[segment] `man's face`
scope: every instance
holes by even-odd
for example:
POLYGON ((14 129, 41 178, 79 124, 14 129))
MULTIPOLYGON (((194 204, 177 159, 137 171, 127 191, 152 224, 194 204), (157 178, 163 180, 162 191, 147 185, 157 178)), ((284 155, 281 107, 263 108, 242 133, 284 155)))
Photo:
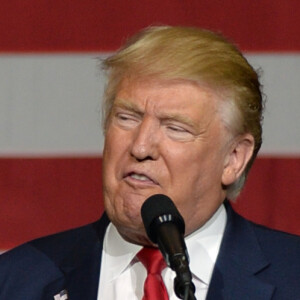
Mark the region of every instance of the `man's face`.
POLYGON ((186 226, 186 234, 189 234, 204 224, 213 214, 223 201, 225 197, 225 192, 222 188, 222 178, 229 153, 229 136, 220 119, 217 109, 219 99, 212 90, 187 81, 156 81, 152 80, 138 81, 124 80, 117 94, 107 126, 105 145, 103 155, 103 187, 105 208, 111 220, 117 227, 119 231, 127 240, 137 243, 147 243, 140 214, 140 210, 143 203, 149 196, 159 193, 168 195, 174 202, 185 220, 186 226))

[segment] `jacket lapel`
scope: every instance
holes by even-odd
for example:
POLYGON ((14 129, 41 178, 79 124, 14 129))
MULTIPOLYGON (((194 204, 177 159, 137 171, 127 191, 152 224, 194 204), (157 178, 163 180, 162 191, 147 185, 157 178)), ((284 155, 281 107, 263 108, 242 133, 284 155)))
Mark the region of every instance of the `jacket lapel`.
POLYGON ((264 300, 271 299, 275 287, 267 283, 261 281, 256 275, 268 267, 269 263, 264 257, 259 245, 251 224, 236 214, 232 209, 228 203, 226 203, 227 215, 228 219, 223 239, 217 261, 215 266, 207 296, 208 300, 236 299, 251 300, 249 299, 264 300))
POLYGON ((96 300, 97 296, 101 263, 101 257, 103 245, 103 241, 106 229, 109 223, 109 220, 105 213, 100 220, 92 225, 93 229, 92 233, 84 237, 72 252, 72 254, 65 259, 61 267, 62 271, 65 273, 66 281, 66 289, 68 292, 68 300, 80 300, 85 299, 96 300))
POLYGON ((95 300, 97 299, 97 295, 101 262, 101 257, 105 232, 109 221, 105 213, 102 218, 97 222, 87 227, 87 229, 78 234, 78 239, 76 242, 72 241, 73 245, 67 252, 65 256, 58 264, 60 276, 54 281, 49 284, 44 290, 44 294, 43 299, 54 300, 54 296, 59 294, 62 290, 67 290, 68 300, 80 300, 84 299, 95 300))
POLYGON ((90 253, 89 259, 87 259, 80 265, 66 272, 66 289, 68 293, 68 300, 76 300, 87 299, 96 300, 97 298, 98 285, 99 281, 100 263, 101 250, 100 250, 99 243, 90 253))
POLYGON ((66 283, 65 278, 62 273, 57 279, 44 288, 44 291, 42 299, 47 300, 54 300, 54 296, 59 294, 59 293, 65 289, 66 283))

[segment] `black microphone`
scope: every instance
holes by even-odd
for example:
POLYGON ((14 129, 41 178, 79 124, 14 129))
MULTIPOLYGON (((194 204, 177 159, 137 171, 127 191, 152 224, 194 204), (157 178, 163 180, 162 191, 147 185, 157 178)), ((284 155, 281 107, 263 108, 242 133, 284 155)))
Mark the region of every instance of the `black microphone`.
POLYGON ((157 244, 165 259, 169 267, 176 272, 176 277, 174 281, 174 289, 177 296, 181 299, 196 299, 194 296, 195 289, 189 267, 189 258, 186 246, 184 240, 185 225, 183 219, 172 200, 164 194, 156 194, 147 199, 142 206, 141 213, 146 232, 149 238, 153 243, 157 244))

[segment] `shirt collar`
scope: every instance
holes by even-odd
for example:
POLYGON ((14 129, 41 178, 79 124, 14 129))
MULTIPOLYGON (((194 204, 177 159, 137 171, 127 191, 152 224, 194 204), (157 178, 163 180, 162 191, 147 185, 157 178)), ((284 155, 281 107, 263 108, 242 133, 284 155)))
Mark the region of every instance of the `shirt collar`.
POLYGON ((104 261, 101 262, 110 267, 105 269, 109 271, 109 276, 106 277, 113 280, 125 271, 131 264, 133 262, 136 255, 142 247, 138 245, 125 241, 121 236, 114 225, 110 223, 105 234, 103 250, 102 260, 104 257, 104 261))
POLYGON ((186 243, 190 259, 190 267, 192 274, 204 283, 209 285, 213 270, 216 262, 220 247, 226 224, 227 218, 226 211, 224 205, 221 205, 212 217, 200 228, 185 238, 186 243))
MULTIPOLYGON (((186 243, 190 259, 190 267, 192 274, 203 282, 208 285, 210 281, 221 243, 227 219, 226 210, 222 204, 212 217, 200 228, 185 238, 186 243)), ((121 237, 116 228, 112 223, 110 223, 105 234, 103 251, 102 264, 109 266, 108 271, 110 275, 106 278, 110 278, 112 281, 125 271, 135 260, 135 256, 142 247, 138 245, 127 242, 121 237)))

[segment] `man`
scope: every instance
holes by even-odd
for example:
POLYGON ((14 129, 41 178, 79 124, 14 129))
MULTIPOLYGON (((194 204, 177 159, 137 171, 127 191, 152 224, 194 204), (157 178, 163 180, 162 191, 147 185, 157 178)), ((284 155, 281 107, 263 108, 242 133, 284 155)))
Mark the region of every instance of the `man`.
MULTIPOLYGON (((156 247, 148 239, 140 215, 141 206, 148 197, 155 194, 166 194, 173 200, 184 219, 186 227, 185 238, 190 258, 190 265, 197 299, 300 299, 300 238, 271 230, 251 223, 234 213, 226 199, 234 199, 242 188, 244 181, 261 145, 263 103, 257 74, 238 50, 221 36, 199 29, 166 26, 149 28, 130 39, 124 47, 104 62, 109 78, 106 90, 104 117, 105 145, 103 155, 103 194, 106 213, 97 223, 30 242, 3 255, 0 261, 0 299, 28 300, 47 299, 143 299, 143 286, 147 273, 137 254, 144 247, 148 248, 156 247)), ((174 273, 169 267, 161 271, 169 299, 178 299, 173 290, 174 273)))

